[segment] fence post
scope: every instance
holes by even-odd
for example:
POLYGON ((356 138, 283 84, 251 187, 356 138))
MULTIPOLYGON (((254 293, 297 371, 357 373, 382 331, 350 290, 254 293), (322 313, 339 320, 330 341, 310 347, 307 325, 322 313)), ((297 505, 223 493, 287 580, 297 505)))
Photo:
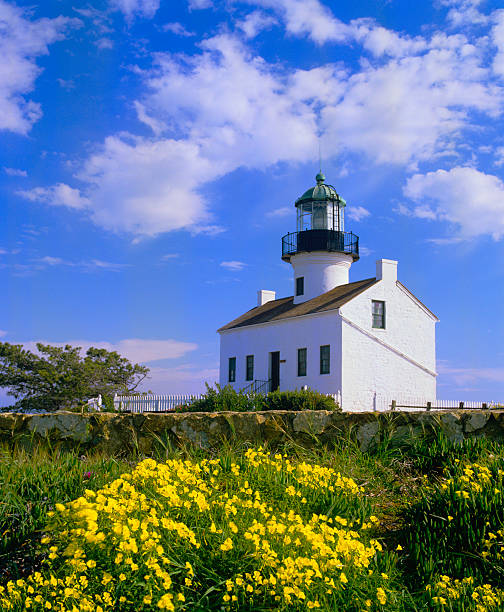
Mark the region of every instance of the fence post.
POLYGON ((429 400, 427 403, 427 411, 430 411, 432 406, 432 404, 429 400))
POLYGON ((459 402, 459 409, 464 409, 464 402, 462 401, 463 402, 459 402))
POLYGON ((391 405, 391 410, 394 411, 396 410, 396 406, 397 404, 396 400, 392 400, 391 405))

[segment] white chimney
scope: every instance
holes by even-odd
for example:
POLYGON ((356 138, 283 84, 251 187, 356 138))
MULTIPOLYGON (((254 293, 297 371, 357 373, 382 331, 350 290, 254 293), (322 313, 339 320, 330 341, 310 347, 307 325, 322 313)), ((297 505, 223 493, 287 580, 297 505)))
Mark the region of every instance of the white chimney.
POLYGON ((385 282, 397 282, 397 271, 398 261, 386 259, 376 260, 376 276, 377 280, 381 280, 385 282))
POLYGON ((265 304, 270 301, 272 301, 276 299, 276 293, 275 291, 265 290, 259 290, 257 293, 257 306, 261 306, 265 304))

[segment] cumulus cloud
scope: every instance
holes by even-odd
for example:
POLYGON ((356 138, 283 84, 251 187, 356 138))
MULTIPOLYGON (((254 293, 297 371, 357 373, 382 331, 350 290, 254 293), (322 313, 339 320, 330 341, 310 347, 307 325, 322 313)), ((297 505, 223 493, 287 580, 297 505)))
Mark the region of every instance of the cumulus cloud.
POLYGON ((494 163, 496 166, 500 166, 504 165, 504 146, 501 146, 496 148, 494 153, 495 157, 494 163))
POLYGON ((214 5, 212 0, 188 0, 189 8, 192 10, 197 10, 210 8, 214 5))
POLYGON ((80 191, 63 183, 59 183, 49 187, 36 187, 30 190, 19 190, 17 193, 30 201, 43 203, 55 206, 64 206, 75 209, 81 209, 86 208, 89 204, 89 200, 81 195, 80 191))
POLYGON ((187 37, 191 37, 196 34, 187 30, 181 23, 177 22, 170 22, 172 23, 167 23, 162 26, 162 30, 166 32, 170 32, 178 36, 187 37))
POLYGON ((224 261, 220 263, 220 266, 228 270, 235 271, 240 271, 244 269, 247 265, 246 263, 239 261, 231 260, 233 261, 224 261))
POLYGON ((491 33, 493 45, 498 49, 493 61, 493 69, 496 74, 503 78, 504 78, 504 10, 499 10, 494 13, 495 24, 491 33))
POLYGON ((322 127, 329 144, 365 154, 378 163, 407 164, 429 159, 447 149, 465 127, 470 127, 470 113, 476 110, 496 117, 502 103, 502 93, 484 80, 488 73, 483 67, 480 52, 477 48, 466 43, 464 37, 448 37, 440 35, 433 38, 430 50, 424 54, 393 59, 379 66, 365 65, 361 71, 350 76, 345 83, 335 84, 333 97, 339 101, 322 109, 322 127))
POLYGON ((276 209, 266 212, 265 216, 269 218, 273 218, 277 217, 282 218, 294 214, 294 207, 281 207, 276 209))
POLYGON ((365 208, 361 206, 354 206, 347 208, 346 213, 349 218, 357 222, 359 222, 364 219, 368 217, 371 213, 365 208))
POLYGON ((202 156, 200 146, 191 142, 168 139, 153 140, 112 136, 86 162, 79 176, 89 184, 89 208, 94 222, 108 230, 130 232, 134 234, 153 235, 173 230, 186 229, 197 231, 207 231, 210 219, 206 200, 198 191, 201 185, 220 176, 226 169, 226 164, 212 164, 202 156))
POLYGON ((25 170, 7 167, 4 167, 4 172, 10 176, 24 177, 27 177, 27 173, 25 170))
POLYGON ((428 47, 428 43, 424 38, 419 36, 414 38, 404 36, 376 24, 374 20, 365 18, 363 19, 355 20, 351 22, 352 32, 352 36, 376 57, 387 55, 392 56, 404 56, 422 52, 428 47))
POLYGON ((131 20, 136 16, 148 18, 152 18, 159 8, 160 0, 110 0, 110 5, 112 9, 121 11, 125 16, 127 20, 131 20))
POLYGON ((146 363, 166 359, 173 359, 182 357, 188 353, 197 349, 198 345, 192 342, 183 342, 172 339, 163 340, 143 339, 134 338, 130 339, 124 339, 114 343, 106 341, 72 340, 65 342, 55 342, 44 340, 38 340, 23 343, 24 347, 32 351, 36 351, 36 344, 39 342, 43 344, 50 344, 56 346, 62 347, 68 344, 81 347, 84 352, 90 347, 101 348, 111 351, 115 351, 124 357, 135 363, 146 363))
POLYGON ((27 98, 27 94, 33 90, 36 79, 41 71, 36 62, 38 57, 49 53, 49 45, 64 38, 68 30, 81 25, 80 20, 60 16, 54 19, 46 18, 35 20, 29 19, 27 10, 0 0, 0 53, 2 57, 2 69, 0 73, 0 130, 7 130, 22 134, 27 134, 31 127, 42 115, 42 109, 39 103, 27 98))
POLYGON ((404 189, 404 194, 416 202, 422 202, 412 211, 415 216, 444 220, 455 223, 461 238, 472 238, 483 235, 491 235, 495 241, 504 236, 504 184, 498 177, 467 167, 455 167, 449 171, 439 170, 425 174, 416 174, 409 178, 404 189))
MULTIPOLYGON (((402 165, 416 172, 420 163, 450 154, 471 127, 475 112, 497 117, 504 102, 503 91, 490 78, 484 37, 471 45, 463 34, 434 33, 429 37, 408 37, 361 19, 333 33, 334 39, 357 40, 372 54, 372 61, 364 60, 353 70, 338 63, 329 63, 303 71, 263 60, 239 34, 222 33, 202 41, 194 54, 155 53, 152 69, 136 71, 144 81, 144 94, 134 101, 138 119, 152 130, 152 137, 139 137, 123 133, 109 136, 83 163, 77 177, 86 184, 81 192, 67 193, 68 206, 86 209, 95 223, 108 230, 146 236, 177 230, 219 232, 205 196, 205 185, 239 168, 264 169, 279 162, 296 163, 312 160, 317 148, 317 134, 321 132, 325 155, 330 158, 342 153, 362 154, 374 163, 402 165)), ((328 26, 339 26, 318 1, 278 0, 249 0, 266 17, 273 11, 288 23, 292 33, 328 41, 329 33, 307 25, 306 7, 312 6, 311 17, 323 16, 328 26)), ((24 192, 27 198, 64 204, 63 195, 54 193, 56 186, 24 192)), ((432 209, 418 206, 413 214, 433 217, 432 209)), ((357 209, 352 213, 363 219, 364 211, 357 209)))
POLYGON ((447 365, 439 364, 438 369, 439 373, 443 375, 443 377, 452 379, 455 384, 465 386, 465 385, 483 382, 491 382, 504 383, 504 368, 494 367, 496 368, 455 368, 447 365))
POLYGON ((142 387, 151 390, 155 393, 166 394, 197 394, 204 393, 206 389, 205 383, 212 385, 219 380, 219 371, 218 367, 201 367, 186 364, 171 368, 151 367, 148 381, 142 387))
POLYGON ((350 38, 352 34, 352 28, 333 16, 331 11, 317 0, 241 0, 249 4, 273 10, 282 17, 285 24, 286 30, 289 34, 297 36, 307 36, 319 45, 331 41, 341 42, 350 38))
POLYGON ((253 38, 258 35, 262 31, 268 29, 277 23, 276 19, 270 15, 268 15, 261 11, 254 11, 246 16, 244 20, 238 22, 237 25, 244 33, 247 38, 253 38))

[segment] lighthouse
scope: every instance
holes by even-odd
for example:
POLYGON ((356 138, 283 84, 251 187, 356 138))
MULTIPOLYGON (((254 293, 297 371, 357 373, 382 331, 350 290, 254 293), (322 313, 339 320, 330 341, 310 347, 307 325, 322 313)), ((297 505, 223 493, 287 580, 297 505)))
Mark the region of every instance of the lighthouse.
POLYGON ((340 285, 348 284, 350 265, 359 258, 359 238, 351 232, 345 232, 344 217, 346 203, 333 186, 326 184, 324 175, 320 172, 316 177, 316 184, 295 201, 297 224, 296 232, 289 233, 282 238, 282 259, 292 264, 294 276, 294 304, 299 304, 324 293, 340 285))
POLYGON ((257 305, 220 328, 220 385, 248 392, 264 392, 310 388, 337 397, 345 411, 388 410, 392 398, 403 402, 434 401, 436 396, 435 326, 438 319, 397 277, 398 261, 391 259, 379 259, 376 263, 376 276, 349 282, 350 266, 359 259, 359 237, 345 227, 346 202, 320 171, 316 178, 316 183, 295 200, 296 230, 281 237, 281 258, 292 266, 293 278, 292 295, 276 298, 276 291, 262 289, 257 292, 257 305))

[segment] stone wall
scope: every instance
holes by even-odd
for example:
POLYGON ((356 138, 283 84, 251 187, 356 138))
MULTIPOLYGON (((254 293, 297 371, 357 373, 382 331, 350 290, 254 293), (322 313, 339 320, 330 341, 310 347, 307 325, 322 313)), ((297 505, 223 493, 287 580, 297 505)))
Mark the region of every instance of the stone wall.
POLYGON ((341 413, 326 411, 291 412, 287 411, 244 413, 231 412, 211 413, 179 413, 116 414, 112 413, 80 414, 64 412, 41 415, 28 415, 13 413, 0 413, 0 442, 21 444, 28 448, 44 439, 48 439, 65 447, 98 450, 110 453, 126 453, 135 449, 142 453, 150 453, 154 446, 192 444, 205 449, 218 449, 224 440, 243 443, 273 445, 290 441, 309 447, 321 444, 329 446, 338 439, 352 437, 364 451, 371 449, 380 440, 389 439, 396 445, 407 444, 411 437, 441 429, 451 440, 460 441, 465 438, 485 436, 493 440, 504 441, 504 410, 486 411, 467 410, 454 412, 446 411, 433 412, 341 413))

